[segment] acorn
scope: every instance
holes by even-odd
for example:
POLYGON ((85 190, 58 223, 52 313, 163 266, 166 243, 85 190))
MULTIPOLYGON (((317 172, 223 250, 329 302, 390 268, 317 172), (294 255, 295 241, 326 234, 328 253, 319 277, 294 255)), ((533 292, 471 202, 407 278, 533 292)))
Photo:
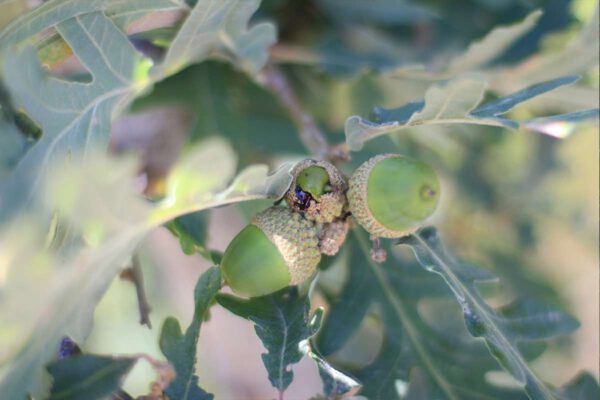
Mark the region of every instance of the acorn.
POLYGON ((438 203, 440 194, 440 185, 435 171, 425 163, 407 158, 397 154, 384 154, 373 157, 359 167, 349 180, 349 188, 347 194, 350 210, 359 224, 375 237, 396 238, 407 235, 415 231, 425 219, 432 215, 438 203))
POLYGON ((325 161, 317 161, 308 158, 295 165, 291 172, 293 179, 290 188, 285 196, 286 201, 293 210, 302 214, 306 219, 320 223, 329 223, 343 214, 347 204, 345 193, 347 186, 345 180, 335 166, 325 161))
POLYGON ((315 272, 321 256, 318 246, 317 230, 314 223, 305 219, 299 214, 287 208, 273 206, 255 216, 251 223, 239 232, 226 249, 221 261, 221 269, 225 280, 235 293, 249 297, 256 297, 269 294, 289 286, 300 284, 312 276, 315 272))

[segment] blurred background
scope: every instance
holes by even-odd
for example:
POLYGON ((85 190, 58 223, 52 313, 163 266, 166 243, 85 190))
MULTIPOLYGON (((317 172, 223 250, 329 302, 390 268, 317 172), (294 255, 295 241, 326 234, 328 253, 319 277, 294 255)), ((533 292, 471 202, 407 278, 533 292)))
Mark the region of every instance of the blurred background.
MULTIPOLYGON (((597 1, 591 0, 309 0, 264 0, 254 19, 276 22, 280 40, 271 50, 272 61, 280 65, 304 107, 333 143, 342 143, 344 122, 349 115, 368 115, 374 105, 392 108, 420 98, 432 83, 443 78, 450 59, 496 27, 520 21, 537 8, 544 12, 534 28, 492 61, 471 74, 489 80, 491 97, 510 93, 537 82, 566 74, 582 74, 582 80, 518 108, 512 115, 520 119, 598 107, 597 1)), ((599 212, 599 137, 597 124, 578 125, 564 141, 532 132, 468 126, 433 126, 411 129, 373 140, 344 167, 347 174, 373 154, 394 151, 427 161, 442 177, 443 200, 432 222, 439 228, 452 253, 493 271, 503 279, 500 291, 490 299, 493 304, 503 304, 519 293, 540 297, 571 312, 582 324, 573 336, 555 340, 547 353, 532 363, 535 371, 553 385, 562 385, 584 368, 598 378, 599 344, 599 212)), ((132 105, 131 112, 114 123, 110 151, 139 153, 143 162, 139 167, 149 193, 160 193, 171 166, 189 146, 215 134, 229 140, 239 155, 239 168, 255 162, 277 166, 282 162, 307 157, 292 120, 274 96, 228 64, 212 60, 188 68, 162 82, 132 105)), ((82 348, 88 352, 117 354, 146 353, 162 358, 157 342, 162 321, 171 314, 187 325, 193 311, 192 291, 198 277, 210 264, 199 254, 185 255, 177 239, 165 227, 154 232, 140 248, 153 329, 139 325, 135 292, 130 282, 116 279, 96 310, 94 330, 82 348)), ((250 322, 237 318, 216 305, 201 332, 198 369, 201 385, 221 399, 264 399, 276 397, 259 356, 264 350, 250 322)), ((194 214, 194 232, 209 249, 222 250, 257 210, 267 207, 269 202, 253 202, 194 214)), ((380 326, 369 319, 336 356, 354 365, 365 365, 374 359, 381 343, 380 326)), ((295 379, 285 399, 307 399, 320 392, 320 381, 314 364, 304 361, 294 367, 295 379)), ((126 381, 125 388, 132 396, 146 393, 155 372, 141 362, 126 381)), ((344 253, 320 279, 334 285, 343 282, 344 253)))

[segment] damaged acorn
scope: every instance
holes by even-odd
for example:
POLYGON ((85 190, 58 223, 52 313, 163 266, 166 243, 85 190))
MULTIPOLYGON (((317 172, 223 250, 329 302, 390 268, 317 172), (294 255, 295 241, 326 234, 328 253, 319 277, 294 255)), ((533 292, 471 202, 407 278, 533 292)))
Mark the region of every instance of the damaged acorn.
POLYGON ((317 161, 309 159, 298 162, 291 172, 293 178, 291 186, 285 196, 285 200, 293 210, 300 213, 307 219, 320 224, 332 222, 343 215, 347 207, 346 195, 347 185, 345 180, 335 166, 325 161, 317 161))

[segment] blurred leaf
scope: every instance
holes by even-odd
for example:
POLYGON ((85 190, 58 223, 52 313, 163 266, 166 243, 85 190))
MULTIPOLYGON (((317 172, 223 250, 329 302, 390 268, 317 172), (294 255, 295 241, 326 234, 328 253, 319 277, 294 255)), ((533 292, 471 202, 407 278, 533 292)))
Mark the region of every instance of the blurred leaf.
POLYGON ((86 14, 100 11, 104 11, 108 16, 113 17, 122 22, 131 20, 152 11, 156 11, 180 9, 182 4, 176 1, 170 0, 77 0, 66 1, 55 0, 44 2, 33 10, 12 21, 5 29, 0 32, 0 48, 19 44, 24 41, 31 42, 35 40, 35 36, 45 30, 69 19, 86 14))
MULTIPOLYGON (((67 19, 95 11, 102 11, 118 27, 128 33, 134 33, 141 36, 148 34, 147 29, 154 31, 157 23, 173 23, 176 15, 190 9, 184 2, 173 0, 76 0, 67 1, 53 0, 39 3, 39 10, 28 13, 10 26, 2 36, 2 44, 17 44, 24 41, 35 46, 38 51, 38 56, 43 65, 47 67, 52 71, 57 69, 73 55, 73 50, 56 31, 47 29, 67 19), (41 26, 45 26, 44 34, 39 34, 41 26), (171 15, 170 19, 167 15, 171 15)), ((165 28, 171 31, 170 39, 175 36, 176 31, 172 28, 165 28)))
POLYGON ((209 214, 206 212, 196 212, 176 218, 166 226, 179 238, 181 248, 186 255, 191 255, 197 252, 205 254, 207 250, 206 246, 206 242, 208 238, 208 232, 209 214))
POLYGON ((0 117, 0 186, 7 175, 9 174, 30 145, 25 137, 21 133, 15 124, 0 117))
POLYGON ((362 22, 370 21, 388 25, 416 24, 420 22, 431 20, 439 17, 433 10, 425 5, 416 4, 410 1, 398 0, 373 0, 369 1, 359 0, 319 0, 317 4, 333 17, 349 22, 353 21, 362 22))
POLYGON ((589 373, 585 372, 575 377, 572 381, 568 383, 564 389, 564 397, 569 400, 579 400, 596 399, 600 398, 600 387, 597 380, 589 373))
MULTIPOLYGON (((454 78, 464 73, 475 72, 489 82, 490 89, 500 95, 507 95, 523 87, 530 86, 542 81, 552 80, 559 76, 578 75, 587 73, 598 64, 598 3, 595 2, 595 11, 573 39, 558 49, 554 46, 547 46, 546 50, 534 52, 516 65, 490 65, 490 62, 495 62, 505 49, 508 53, 514 48, 515 40, 521 38, 529 31, 529 36, 533 35, 533 31, 539 31, 543 28, 539 25, 532 30, 534 24, 553 18, 550 14, 539 17, 539 11, 532 12, 522 22, 493 29, 482 39, 472 43, 465 53, 449 58, 444 51, 437 52, 442 56, 436 56, 425 66, 419 64, 423 62, 419 59, 416 64, 398 68, 390 75, 407 79, 436 80, 454 78)), ((546 96, 546 104, 572 111, 574 107, 598 107, 597 88, 580 84, 564 88, 556 94, 552 93, 546 96)), ((548 5, 546 13, 555 13, 567 4, 556 2, 548 5)), ((467 15, 464 9, 460 9, 459 14, 467 15)), ((572 36, 565 30, 564 35, 572 36)), ((472 13, 477 13, 477 9, 473 9, 472 13)))
MULTIPOLYGON (((42 127, 43 135, 20 161, 14 172, 3 186, 2 207, 0 211, 0 220, 6 218, 10 212, 27 204, 39 187, 43 179, 41 172, 47 172, 54 161, 62 159, 66 154, 87 151, 93 148, 105 146, 109 136, 111 115, 126 98, 139 90, 140 78, 136 73, 142 65, 142 60, 124 34, 101 12, 92 12, 59 23, 56 28, 94 77, 93 82, 84 84, 49 78, 39 64, 35 51, 31 47, 21 51, 5 50, 3 61, 3 75, 16 107, 24 109, 32 119, 42 127)), ((35 10, 41 13, 46 9, 41 7, 35 10)), ((47 26, 37 26, 41 30, 47 26)))
POLYGON ((243 171, 227 186, 233 175, 235 163, 231 149, 222 141, 211 140, 192 148, 173 172, 169 180, 167 197, 159 203, 153 205, 141 199, 134 186, 136 164, 130 160, 115 160, 94 152, 85 159, 74 158, 55 169, 48 183, 45 198, 50 209, 57 209, 61 217, 69 221, 75 233, 79 234, 68 252, 55 253, 54 246, 47 247, 48 240, 53 241, 44 222, 22 219, 0 233, 3 240, 10 237, 9 245, 0 247, 2 253, 0 271, 7 271, 7 279, 3 286, 3 300, 0 304, 0 318, 19 334, 3 340, 3 346, 13 352, 6 354, 14 358, 7 367, 0 383, 0 392, 10 398, 22 398, 28 390, 37 395, 45 392, 46 382, 42 373, 42 365, 53 356, 56 345, 65 334, 82 343, 90 331, 95 306, 115 276, 121 271, 138 244, 150 231, 181 215, 225 204, 268 197, 279 198, 290 183, 289 168, 283 168, 272 175, 267 175, 267 166, 250 166, 243 171), (216 159, 224 168, 214 168, 216 159), (30 293, 37 293, 32 299, 30 293), (14 354, 21 347, 21 353, 14 354))
MULTIPOLYGON (((69 154, 85 153, 92 148, 105 148, 110 131, 111 118, 123 109, 131 99, 153 83, 193 61, 201 61, 217 50, 223 55, 235 55, 236 65, 241 64, 245 70, 255 74, 267 59, 266 48, 274 42, 275 34, 273 24, 260 24, 246 32, 245 25, 258 6, 260 0, 232 0, 222 1, 204 0, 198 2, 171 43, 164 61, 150 73, 151 62, 138 54, 123 32, 100 9, 108 5, 101 1, 48 2, 22 17, 12 30, 10 25, 0 36, 0 48, 4 54, 2 73, 17 108, 23 108, 32 120, 41 125, 43 136, 26 154, 3 187, 0 212, 0 220, 5 219, 16 209, 28 204, 52 162, 69 154), (50 27, 54 27, 93 77, 91 83, 70 82, 49 77, 40 65, 35 51, 30 47, 17 51, 14 45, 50 27)), ((151 11, 161 9, 157 3, 138 5, 139 0, 131 0, 125 4, 109 3, 118 9, 136 10, 134 14, 139 15, 140 9, 151 11)), ((169 8, 175 7, 171 1, 165 5, 163 0, 160 4, 169 8)))
POLYGON ((27 10, 27 5, 26 0, 2 0, 0 3, 0 30, 2 29, 9 23, 21 14, 27 10))
POLYGON ((317 347, 323 356, 328 356, 342 348, 349 338, 358 328, 364 319, 371 305, 373 300, 370 294, 377 288, 373 275, 362 263, 361 255, 352 236, 344 250, 350 253, 347 257, 356 261, 350 263, 349 274, 341 293, 329 301, 329 311, 326 315, 325 323, 318 336, 317 347))
POLYGON ((49 400, 90 400, 103 399, 120 389, 125 378, 136 362, 137 358, 118 358, 95 355, 77 355, 47 364, 47 369, 53 377, 53 384, 49 400))
POLYGON ((281 198, 290 185, 292 179, 290 174, 291 164, 283 164, 270 173, 266 165, 252 165, 245 168, 226 186, 235 169, 234 153, 227 143, 219 139, 213 138, 200 143, 191 148, 174 168, 167 182, 167 196, 161 203, 162 207, 157 207, 151 219, 168 221, 179 216, 206 209, 239 202, 267 198, 276 200, 281 198), (206 192, 214 192, 208 197, 206 192), (213 168, 216 164, 220 168, 213 168))
POLYGON ((186 19, 175 38, 171 43, 164 60, 158 67, 157 71, 158 75, 164 75, 166 69, 171 73, 180 70, 191 62, 203 60, 215 52, 226 58, 234 58, 237 66, 252 75, 256 74, 263 66, 267 60, 268 56, 267 50, 276 40, 275 26, 271 23, 263 23, 256 25, 249 29, 246 28, 249 20, 259 6, 261 0, 198 0, 190 14, 186 19))
POLYGON ((568 44, 558 51, 551 49, 542 53, 537 53, 526 59, 518 65, 498 73, 493 86, 500 88, 508 82, 512 85, 516 84, 522 86, 529 85, 544 80, 549 80, 559 76, 582 74, 588 71, 593 67, 598 65, 599 59, 598 49, 600 36, 599 31, 599 3, 596 2, 595 10, 578 34, 568 44))
POLYGON ((528 15, 525 19, 512 25, 495 28, 482 39, 469 45, 468 49, 462 54, 452 59, 448 68, 448 75, 453 76, 461 72, 472 70, 483 67, 499 56, 505 51, 514 43, 535 26, 542 14, 541 10, 536 10, 528 15))
POLYGON ((201 275, 194 291, 195 306, 192 322, 183 335, 178 320, 170 316, 165 321, 161 332, 160 343, 160 349, 174 367, 176 372, 176 378, 165 391, 166 395, 173 399, 190 400, 197 400, 212 399, 213 395, 207 393, 198 386, 198 379, 195 373, 197 346, 201 324, 209 309, 215 296, 221 287, 221 276, 219 267, 212 267, 201 275))
POLYGON ((0 49, 3 55, 1 70, 3 79, 10 92, 15 108, 24 110, 43 130, 42 137, 25 153, 3 187, 0 205, 0 220, 5 219, 15 210, 28 205, 54 161, 59 160, 68 154, 84 153, 96 147, 104 148, 108 140, 111 116, 120 110, 130 98, 148 84, 146 74, 149 64, 135 50, 126 37, 100 9, 117 18, 124 15, 147 13, 151 10, 171 9, 179 7, 170 0, 130 0, 126 3, 115 0, 77 0, 68 2, 48 1, 19 18, 0 33, 0 49), (54 27, 70 49, 93 76, 92 83, 84 83, 54 79, 40 66, 35 50, 29 46, 21 50, 17 45, 24 41, 31 42, 36 35, 54 27))
POLYGON ((190 141, 195 141, 216 135, 220 135, 228 138, 241 158, 242 164, 265 160, 273 154, 290 153, 301 153, 305 151, 298 137, 296 128, 292 123, 288 113, 278 102, 272 94, 229 66, 219 62, 211 61, 192 66, 157 84, 152 93, 136 101, 133 106, 138 109, 167 104, 175 104, 186 108, 198 118, 192 129, 190 141))
POLYGON ((270 383, 282 394, 293 380, 292 365, 300 361, 303 356, 307 354, 317 363, 320 375, 323 381, 325 393, 329 396, 342 395, 357 388, 359 384, 355 381, 336 370, 318 355, 310 350, 309 340, 316 334, 320 327, 323 309, 319 308, 310 316, 310 302, 308 296, 300 296, 296 288, 289 288, 270 295, 247 300, 228 295, 217 294, 217 302, 222 306, 233 313, 254 323, 256 332, 268 352, 262 355, 263 362, 268 372, 270 383))
POLYGON ((587 110, 574 113, 556 115, 539 120, 518 121, 500 116, 521 103, 562 86, 575 82, 579 77, 564 77, 532 86, 510 95, 479 105, 482 99, 485 86, 482 82, 463 79, 451 81, 444 86, 431 86, 426 93, 424 102, 412 102, 393 110, 376 108, 374 121, 357 116, 351 116, 345 122, 346 140, 351 150, 356 151, 360 150, 365 142, 382 135, 411 127, 430 124, 469 124, 494 126, 515 129, 523 127, 559 137, 567 136, 569 124, 597 116, 598 110, 587 110), (549 126, 561 123, 561 129, 552 130, 549 126))
POLYGON ((476 289, 475 284, 479 278, 475 275, 463 273, 463 266, 452 259, 446 252, 434 228, 425 228, 410 236, 401 239, 399 243, 411 246, 420 264, 429 271, 441 276, 450 288, 461 306, 467 328, 472 336, 483 338, 491 353, 501 366, 509 372, 524 388, 532 399, 552 399, 557 397, 556 393, 539 379, 527 364, 516 343, 526 340, 538 340, 572 332, 580 325, 574 318, 565 313, 529 300, 517 302, 497 311, 488 306, 476 289))

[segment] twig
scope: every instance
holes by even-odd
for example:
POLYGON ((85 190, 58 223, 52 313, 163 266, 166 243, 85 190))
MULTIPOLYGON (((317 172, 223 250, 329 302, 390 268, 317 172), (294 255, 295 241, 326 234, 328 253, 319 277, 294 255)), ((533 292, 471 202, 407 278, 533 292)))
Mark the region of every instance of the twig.
POLYGON ((140 324, 145 325, 150 329, 152 328, 151 322, 149 316, 151 309, 146 296, 143 280, 143 276, 138 254, 136 251, 132 257, 132 266, 124 270, 121 274, 121 278, 130 280, 135 286, 138 304, 140 319, 140 324))
POLYGON ((315 156, 319 159, 330 159, 332 155, 328 143, 324 134, 317 126, 312 116, 304 110, 282 71, 276 66, 272 64, 268 64, 257 78, 260 83, 270 90, 276 95, 280 102, 288 111, 293 121, 297 127, 300 139, 305 147, 315 156))

